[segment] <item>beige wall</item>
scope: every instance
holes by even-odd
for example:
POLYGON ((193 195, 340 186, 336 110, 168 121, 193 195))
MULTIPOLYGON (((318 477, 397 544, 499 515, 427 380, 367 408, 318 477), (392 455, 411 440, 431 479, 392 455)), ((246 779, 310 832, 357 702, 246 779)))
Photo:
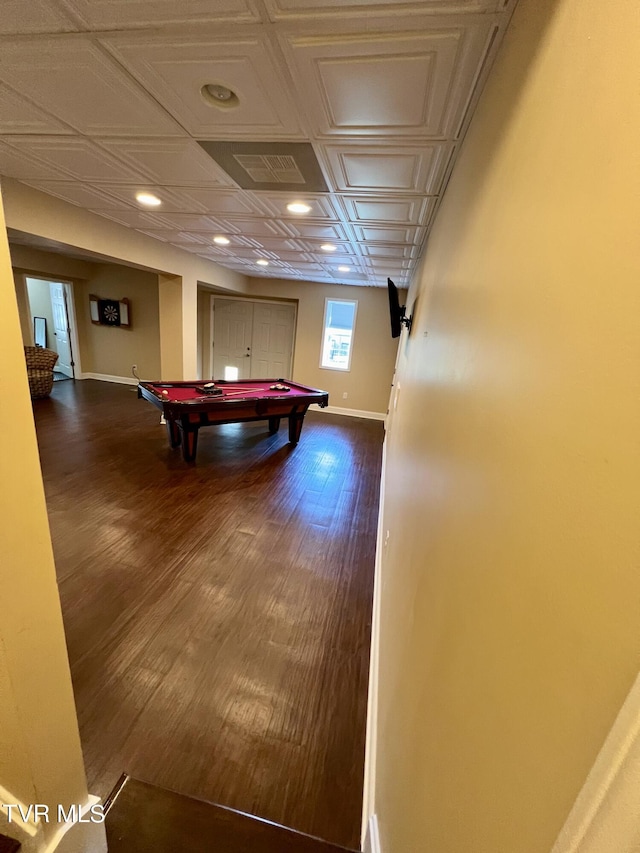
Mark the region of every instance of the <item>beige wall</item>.
POLYGON ((209 373, 210 358, 209 357, 209 348, 211 344, 210 337, 210 298, 212 294, 208 291, 204 290, 199 290, 197 295, 198 305, 198 349, 197 378, 203 378, 206 373, 206 378, 210 378, 209 373))
POLYGON ((384 853, 548 853, 637 672, 640 655, 640 529, 638 523, 640 488, 640 111, 638 107, 640 23, 637 0, 604 4, 599 0, 520 0, 513 22, 473 122, 430 239, 423 271, 409 298, 417 303, 413 332, 401 345, 397 407, 388 434, 383 532, 391 534, 383 555, 375 802, 384 853))
POLYGON ((97 264, 92 271, 91 278, 74 288, 76 312, 80 329, 80 340, 83 373, 94 373, 132 378, 132 365, 137 364, 139 376, 144 379, 156 379, 160 377, 160 344, 158 276, 151 273, 116 264, 97 264), (90 319, 89 294, 104 298, 118 299, 127 298, 130 302, 131 327, 111 328, 93 324, 90 319))
MULTIPOLYGON (((11 248, 11 257, 16 275, 16 291, 19 296, 24 277, 31 275, 72 282, 82 372, 124 377, 132 379, 131 366, 137 364, 139 377, 151 379, 160 377, 160 332, 158 286, 158 275, 125 265, 81 261, 59 254, 13 244, 11 248), (89 293, 105 298, 128 298, 131 303, 132 328, 107 328, 92 324, 90 318, 89 293)), ((31 316, 23 317, 27 308, 19 304, 23 333, 32 326, 31 316)), ((49 343, 55 345, 51 323, 47 322, 49 343)))
MULTIPOLYGON (((130 331, 94 328, 87 320, 87 295, 107 283, 105 276, 117 275, 108 264, 95 264, 21 246, 12 247, 12 259, 17 272, 49 274, 73 281, 83 372, 130 376, 132 363, 141 366, 140 376, 170 378, 200 376, 208 331, 203 327, 205 299, 197 294, 202 285, 208 292, 298 300, 298 324, 293 379, 328 390, 332 406, 384 414, 387 410, 397 344, 390 336, 386 289, 255 279, 250 280, 215 264, 56 199, 5 177, 2 182, 8 225, 19 231, 127 263, 119 269, 129 269, 138 299, 144 299, 148 290, 135 275, 135 267, 159 273, 161 290, 171 309, 159 319, 160 351, 157 357, 150 332, 152 307, 145 302, 145 326, 141 330, 132 307, 133 327, 130 331), (358 313, 351 372, 345 373, 321 369, 319 363, 325 297, 358 299, 358 313), (116 330, 121 338, 117 353, 109 346, 116 330), (135 333, 142 333, 142 344, 135 343, 135 333), (182 354, 175 351, 178 342, 182 340, 182 354), (161 372, 154 372, 159 357, 161 372), (90 283, 96 273, 99 281, 90 283)), ((120 283, 113 278, 109 280, 121 293, 120 283)))
POLYGON ((172 317, 171 334, 164 337, 162 327, 160 339, 161 360, 171 365, 172 378, 194 378, 198 368, 197 335, 197 291, 200 283, 233 293, 244 293, 247 287, 246 277, 207 260, 82 209, 8 178, 2 178, 2 192, 5 206, 7 225, 17 231, 36 236, 50 244, 60 244, 101 259, 110 260, 167 276, 161 283, 171 280, 173 285, 179 289, 180 300, 172 317), (174 366, 174 350, 176 330, 182 342, 181 361, 177 375, 174 366))
POLYGON ((92 264, 52 252, 43 251, 26 246, 14 244, 10 246, 11 262, 14 269, 14 280, 24 344, 33 345, 33 328, 28 299, 26 279, 29 275, 40 276, 56 281, 81 282, 92 275, 93 268, 92 264))
POLYGON ((383 414, 387 411, 398 341, 391 339, 387 290, 383 288, 356 287, 276 280, 250 279, 249 294, 265 298, 282 298, 297 301, 298 305, 293 375, 292 379, 328 391, 330 406, 383 414), (351 369, 347 372, 319 368, 325 302, 325 298, 352 299, 358 302, 351 369))
MULTIPOLYGON (((0 442, 4 450, 0 457, 0 582, 1 598, 0 639, 0 782, 3 803, 7 794, 24 802, 48 804, 55 815, 57 804, 87 803, 87 793, 48 524, 12 271, 0 204, 0 348, 3 366, 2 397, 11 403, 0 420, 0 442)), ((23 850, 41 851, 59 827, 52 821, 23 850)), ((0 814, 0 832, 20 839, 20 832, 0 814)), ((97 839, 92 850, 106 849, 97 839)), ((104 838, 103 828, 96 825, 95 832, 104 838)))

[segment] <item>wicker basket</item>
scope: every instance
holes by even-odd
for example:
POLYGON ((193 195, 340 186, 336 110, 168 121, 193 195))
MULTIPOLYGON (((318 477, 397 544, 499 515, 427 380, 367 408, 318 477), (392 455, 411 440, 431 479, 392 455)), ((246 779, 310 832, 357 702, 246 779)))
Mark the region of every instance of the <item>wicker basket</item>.
POLYGON ((53 386, 53 369, 58 359, 58 354, 51 350, 40 347, 24 346, 25 356, 31 398, 34 399, 49 396, 53 386))

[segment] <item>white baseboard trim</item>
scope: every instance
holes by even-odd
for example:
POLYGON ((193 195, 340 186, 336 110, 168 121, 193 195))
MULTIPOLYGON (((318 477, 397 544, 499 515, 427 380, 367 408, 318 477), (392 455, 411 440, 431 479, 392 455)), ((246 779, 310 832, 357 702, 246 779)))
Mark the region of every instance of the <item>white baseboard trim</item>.
POLYGON ((638 792, 640 788, 640 679, 639 675, 621 709, 561 831, 550 853, 637 853, 640 821, 640 812, 638 792))
POLYGON ((127 377, 95 373, 82 373, 78 378, 81 379, 92 379, 100 381, 104 381, 113 383, 131 385, 138 385, 138 380, 133 377, 127 377))
POLYGON ((322 408, 313 403, 313 410, 328 413, 354 417, 384 421, 386 418, 386 413, 373 412, 364 410, 359 410, 330 406, 322 408))
POLYGON ((382 853, 379 834, 377 818, 375 814, 369 818, 367 831, 363 847, 364 853, 382 853))

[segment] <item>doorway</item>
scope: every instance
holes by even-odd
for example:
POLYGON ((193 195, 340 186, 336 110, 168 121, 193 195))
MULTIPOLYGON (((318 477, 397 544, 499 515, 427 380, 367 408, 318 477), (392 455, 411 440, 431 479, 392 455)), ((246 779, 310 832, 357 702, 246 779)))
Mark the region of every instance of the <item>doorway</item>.
POLYGON ((295 304, 231 299, 214 297, 211 301, 213 338, 212 343, 211 378, 224 379, 276 378, 291 378, 296 314, 295 304))
POLYGON ((58 360, 55 366, 54 379, 76 378, 77 359, 73 356, 78 352, 78 345, 73 302, 73 292, 71 283, 54 281, 26 276, 26 283, 32 328, 37 324, 42 336, 39 341, 41 345, 58 353, 58 360))

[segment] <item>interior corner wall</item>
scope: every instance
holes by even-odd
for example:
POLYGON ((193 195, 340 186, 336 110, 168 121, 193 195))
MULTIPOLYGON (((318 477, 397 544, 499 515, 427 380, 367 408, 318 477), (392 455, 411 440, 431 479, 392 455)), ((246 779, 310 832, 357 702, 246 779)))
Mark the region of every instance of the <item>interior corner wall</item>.
POLYGON ((397 352, 397 340, 391 338, 387 289, 381 288, 337 285, 270 279, 250 279, 248 296, 295 300, 297 304, 297 323, 292 380, 326 390, 329 394, 329 406, 384 415, 387 411, 397 352), (320 361, 325 303, 325 298, 357 300, 358 304, 350 371, 339 371, 320 368, 320 361))
MULTIPOLYGON (((15 273, 15 288, 18 299, 23 338, 27 342, 26 331, 33 328, 27 298, 22 293, 25 277, 34 276, 47 280, 72 282, 82 373, 132 379, 131 366, 136 363, 140 378, 151 379, 160 377, 160 343, 158 275, 122 264, 80 261, 61 254, 13 244, 11 248, 11 258, 15 273), (92 324, 90 317, 89 294, 104 298, 129 299, 131 304, 131 328, 108 328, 92 324)), ((55 350, 52 319, 47 324, 49 346, 55 350)), ((44 288, 48 286, 43 280, 35 285, 44 288)))
MULTIPOLYGON (((5 451, 0 455, 0 580, 2 615, 0 619, 0 784, 3 802, 39 803, 48 806, 54 818, 50 823, 42 822, 41 832, 31 840, 20 836, 17 827, 0 814, 0 833, 23 840, 23 850, 51 850, 59 827, 56 819, 58 802, 67 809, 71 803, 87 804, 88 797, 69 667, 31 402, 15 290, 2 210, 0 203, 0 349, 3 367, 3 398, 11 403, 0 423, 0 440, 5 451)), ((97 824, 91 850, 105 851, 104 829, 97 824)))
POLYGON ((636 675, 640 658, 638 607, 640 600, 640 330, 640 112, 638 108, 640 17, 637 0, 520 0, 462 149, 432 232, 422 270, 409 295, 415 326, 401 341, 393 415, 387 436, 383 532, 390 535, 381 555, 380 665, 378 673, 375 805, 383 853, 543 853, 550 850, 636 675))
POLYGON ((26 276, 22 273, 14 271, 14 286, 21 330, 23 343, 26 346, 34 346, 34 333, 30 310, 29 300, 26 280, 26 276))
POLYGON ((205 378, 210 379, 210 365, 209 348, 211 345, 210 336, 210 304, 211 292, 206 290, 198 289, 197 296, 197 312, 198 316, 197 329, 197 378, 201 379, 205 378))
POLYGON ((158 279, 161 355, 161 365, 160 378, 166 381, 187 378, 183 373, 183 292, 184 280, 179 276, 158 275, 158 279))
POLYGON ((132 378, 132 365, 137 365, 139 376, 143 379, 154 379, 160 377, 160 334, 158 276, 152 273, 117 264, 95 264, 90 277, 74 289, 76 313, 81 330, 80 343, 83 373, 132 378), (129 299, 131 326, 112 328, 91 323, 89 294, 112 299, 129 299))

